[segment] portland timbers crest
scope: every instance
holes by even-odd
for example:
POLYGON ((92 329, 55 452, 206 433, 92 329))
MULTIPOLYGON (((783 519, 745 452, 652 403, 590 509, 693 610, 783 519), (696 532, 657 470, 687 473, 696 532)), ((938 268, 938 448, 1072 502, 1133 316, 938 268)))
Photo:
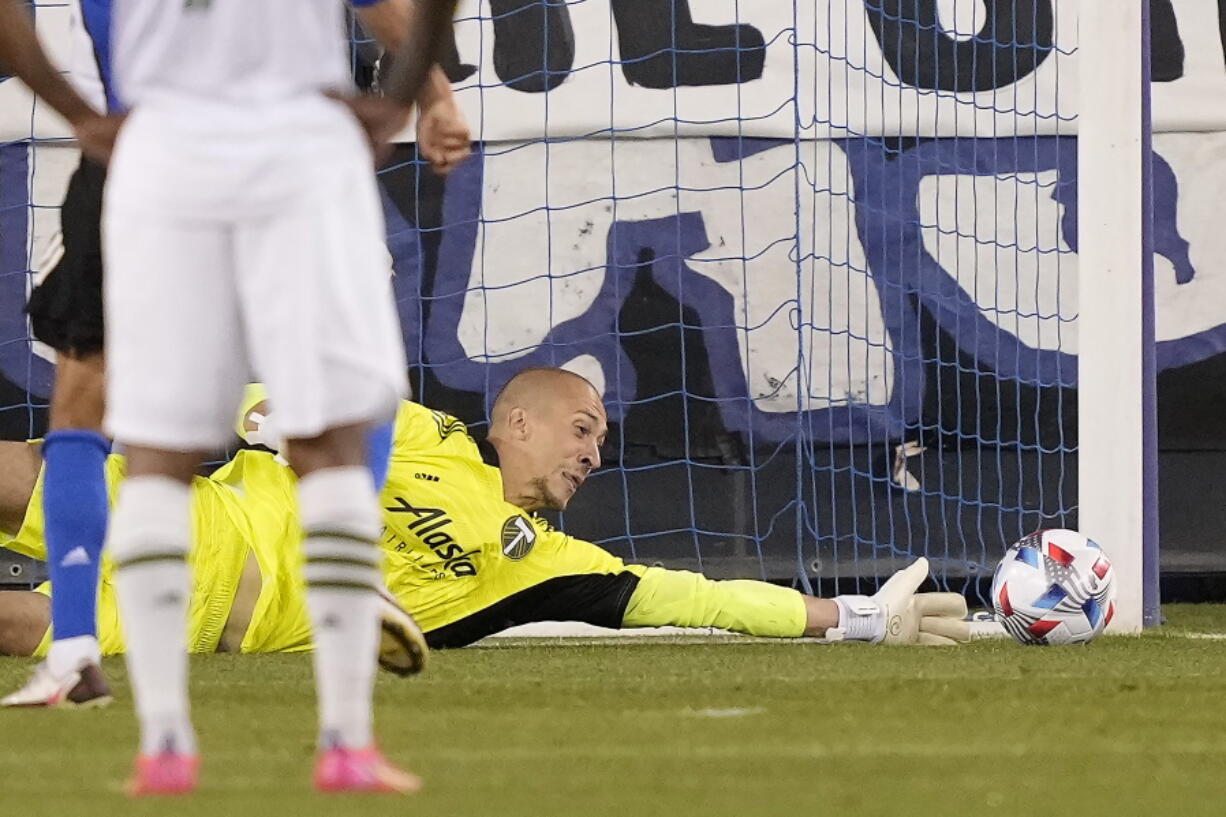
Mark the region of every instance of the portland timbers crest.
POLYGON ((518 560, 523 558, 530 552, 534 545, 537 537, 537 531, 528 519, 521 515, 516 515, 507 519, 502 527, 501 536, 502 550, 505 556, 513 560, 518 560))

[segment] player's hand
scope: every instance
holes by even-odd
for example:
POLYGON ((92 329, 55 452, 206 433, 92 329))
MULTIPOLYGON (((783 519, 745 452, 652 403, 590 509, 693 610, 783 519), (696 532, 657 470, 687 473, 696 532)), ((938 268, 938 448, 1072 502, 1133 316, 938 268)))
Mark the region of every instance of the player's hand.
POLYGON ((352 96, 329 95, 348 107, 366 133, 378 166, 382 165, 391 155, 391 140, 406 127, 412 114, 412 108, 403 106, 383 97, 368 94, 352 96))
POLYGON ((920 557, 906 568, 895 573, 867 602, 874 607, 884 616, 884 632, 879 640, 884 643, 916 643, 918 639, 918 629, 921 617, 915 604, 916 591, 929 574, 927 559, 920 557))
POLYGON ((826 639, 833 641, 850 639, 875 643, 936 645, 951 645, 971 640, 971 627, 964 619, 967 615, 967 606, 964 597, 955 593, 917 593, 918 589, 928 576, 928 561, 921 556, 907 567, 897 572, 872 596, 846 595, 834 598, 840 607, 842 617, 848 621, 840 627, 827 630, 826 639))
POLYGON ((453 95, 448 94, 422 107, 417 124, 417 142, 420 153, 430 163, 433 170, 440 175, 446 175, 471 154, 471 134, 466 120, 453 95))
POLYGON ((883 643, 917 644, 927 646, 950 646, 970 640, 969 625, 964 620, 968 613, 966 601, 960 594, 947 592, 918 593, 918 588, 928 576, 927 559, 921 558, 907 568, 896 573, 871 599, 886 616, 883 643))
POLYGON ((126 119, 123 115, 101 115, 95 114, 78 120, 73 123, 73 129, 81 150, 89 159, 104 165, 108 163, 121 127, 126 119))
POLYGON ((968 610, 966 600, 961 594, 946 592, 917 593, 912 602, 913 614, 917 620, 915 643, 925 646, 952 646, 970 641, 972 637, 970 622, 966 621, 968 610))

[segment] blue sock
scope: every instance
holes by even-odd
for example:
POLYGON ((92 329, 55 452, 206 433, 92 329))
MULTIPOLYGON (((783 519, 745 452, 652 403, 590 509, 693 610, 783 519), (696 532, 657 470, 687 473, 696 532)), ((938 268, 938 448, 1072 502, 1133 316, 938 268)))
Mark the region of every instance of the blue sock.
POLYGON ((373 478, 376 491, 381 492, 386 481, 394 435, 394 421, 390 421, 370 429, 367 440, 367 454, 368 466, 373 478))
POLYGON ((105 462, 111 446, 106 438, 94 431, 80 430, 61 430, 47 434, 42 448, 45 465, 43 503, 48 570, 52 586, 52 627, 55 640, 96 635, 97 588, 108 515, 108 498, 105 477, 105 462))

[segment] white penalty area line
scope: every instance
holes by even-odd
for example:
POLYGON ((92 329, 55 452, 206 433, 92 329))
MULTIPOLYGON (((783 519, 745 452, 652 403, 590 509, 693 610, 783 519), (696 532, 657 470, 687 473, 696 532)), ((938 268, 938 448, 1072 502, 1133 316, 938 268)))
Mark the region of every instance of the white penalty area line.
POLYGON ((740 637, 739 634, 715 628, 690 628, 670 626, 649 628, 610 629, 579 622, 541 622, 513 627, 490 636, 490 639, 512 638, 521 639, 560 638, 604 638, 697 637, 725 636, 740 637))
MULTIPOLYGON (((542 622, 515 627, 490 636, 481 643, 488 644, 520 642, 547 642, 558 645, 589 645, 595 643, 626 643, 631 640, 650 640, 664 638, 670 643, 742 644, 757 643, 791 644, 802 643, 827 643, 821 638, 775 638, 751 636, 715 628, 690 628, 670 626, 651 628, 608 629, 578 622, 542 622)), ((1211 641, 1226 641, 1226 633, 1165 631, 1159 630, 1156 635, 1163 637, 1211 641)))
POLYGON ((1203 640, 1226 641, 1226 633, 1181 632, 1174 632, 1167 634, 1171 637, 1199 640, 1203 640))
POLYGON ((627 643, 631 641, 664 639, 671 644, 738 644, 761 643, 789 644, 806 643, 825 643, 819 638, 775 638, 751 636, 716 628, 689 628, 672 626, 649 628, 608 629, 579 622, 543 622, 514 627, 487 637, 481 643, 487 645, 518 643, 536 643, 547 642, 553 645, 590 645, 594 643, 627 643))

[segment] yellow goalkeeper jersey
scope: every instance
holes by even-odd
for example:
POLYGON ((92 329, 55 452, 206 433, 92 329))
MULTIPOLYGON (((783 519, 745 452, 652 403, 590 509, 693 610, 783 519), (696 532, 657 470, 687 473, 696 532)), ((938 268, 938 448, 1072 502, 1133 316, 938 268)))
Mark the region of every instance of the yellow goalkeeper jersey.
MULTIPOLYGON (((628 565, 595 545, 572 538, 504 500, 499 469, 486 464, 463 423, 446 414, 406 401, 398 411, 387 481, 381 496, 385 524, 382 541, 386 585, 416 618, 434 646, 459 646, 519 623, 543 620, 576 620, 617 628, 644 567, 628 565)), ((269 453, 245 450, 211 476, 193 480, 193 572, 195 585, 189 611, 189 649, 195 652, 215 652, 249 553, 254 555, 260 568, 261 590, 241 647, 243 652, 278 652, 304 650, 310 647, 310 629, 302 575, 301 533, 297 518, 296 481, 292 471, 269 453)), ((99 595, 99 635, 105 654, 122 652, 123 643, 110 561, 104 558, 99 595)), ((38 559, 45 559, 41 472, 21 529, 7 547, 38 559)), ((112 499, 124 474, 123 458, 110 456, 105 470, 112 499)))
POLYGON ((387 481, 383 490, 385 571, 388 586, 414 615, 434 646, 458 646, 522 622, 542 620, 578 620, 616 628, 643 567, 630 566, 597 546, 573 538, 505 500, 500 470, 484 462, 477 446, 462 423, 451 416, 406 402, 399 412, 387 481))
MULTIPOLYGON (((190 558, 194 570, 195 584, 189 607, 189 649, 194 652, 215 652, 231 607, 246 555, 255 535, 244 499, 223 481, 199 478, 192 485, 192 521, 195 546, 190 558)), ((123 636, 113 582, 113 566, 108 556, 104 555, 100 581, 97 616, 100 645, 105 655, 123 652, 123 636)), ((40 471, 21 529, 4 547, 37 559, 45 560, 44 520, 42 511, 43 475, 40 471)), ((125 460, 112 455, 106 462, 105 472, 111 502, 125 473, 125 460)), ((50 639, 48 632, 38 654, 43 654, 50 639)), ((48 585, 44 584, 38 591, 48 593, 48 585)))
MULTIPOLYGON (((476 445, 459 419, 405 400, 398 411, 387 479, 381 495, 384 527, 382 539, 384 582, 416 619, 434 646, 460 646, 520 622, 543 620, 577 620, 617 627, 642 567, 631 567, 591 543, 573 539, 504 500, 499 469, 484 463, 476 445)), ((245 652, 274 652, 308 648, 309 628, 301 570, 301 553, 293 473, 268 454, 246 451, 210 479, 231 486, 246 513, 263 581, 261 595, 241 649, 245 652)))

